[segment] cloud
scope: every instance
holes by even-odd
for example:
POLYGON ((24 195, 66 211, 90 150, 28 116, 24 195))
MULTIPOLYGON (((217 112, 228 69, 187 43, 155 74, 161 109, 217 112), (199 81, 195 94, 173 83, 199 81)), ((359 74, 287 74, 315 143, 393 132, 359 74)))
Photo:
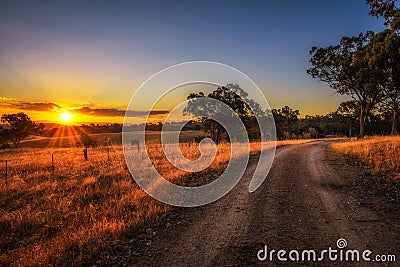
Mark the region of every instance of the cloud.
POLYGON ((17 99, 5 97, 0 97, 0 106, 7 107, 7 108, 23 110, 32 111, 55 111, 63 107, 55 103, 47 102, 25 102, 17 100, 17 99))
POLYGON ((6 97, 2 96, 0 96, 0 101, 15 101, 16 99, 6 97))
MULTIPOLYGON (((144 111, 124 110, 113 108, 91 108, 87 106, 76 109, 74 109, 75 112, 83 114, 92 116, 109 117, 121 117, 125 116, 130 117, 146 117, 148 112, 144 111)), ((168 111, 164 110, 158 110, 156 111, 150 111, 150 115, 153 116, 159 115, 163 115, 168 113, 168 111)))
POLYGON ((56 110, 61 108, 61 106, 57 104, 53 103, 35 102, 22 102, 18 103, 15 103, 15 107, 22 110, 39 111, 51 111, 56 110))

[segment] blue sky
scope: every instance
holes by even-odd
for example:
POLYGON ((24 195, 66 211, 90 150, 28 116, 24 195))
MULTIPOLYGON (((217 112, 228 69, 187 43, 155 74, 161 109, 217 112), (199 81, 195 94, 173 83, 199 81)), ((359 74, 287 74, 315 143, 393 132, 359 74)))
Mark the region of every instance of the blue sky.
POLYGON ((368 7, 363 0, 341 1, 294 0, 287 1, 2 1, 0 12, 0 98, 28 102, 54 102, 68 106, 89 105, 94 108, 124 108, 137 87, 151 75, 164 68, 182 62, 197 60, 209 60, 228 64, 246 73, 260 86, 272 107, 287 105, 300 110, 302 115, 331 112, 342 101, 348 98, 334 95, 335 91, 306 75, 309 57, 308 52, 312 46, 325 46, 338 43, 341 36, 354 35, 367 30, 379 31, 383 29, 383 22, 368 15, 368 7))

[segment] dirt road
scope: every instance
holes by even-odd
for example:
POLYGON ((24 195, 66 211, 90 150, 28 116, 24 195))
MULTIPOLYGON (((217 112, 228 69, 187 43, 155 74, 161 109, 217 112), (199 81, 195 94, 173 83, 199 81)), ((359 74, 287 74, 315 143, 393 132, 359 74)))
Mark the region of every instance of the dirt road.
MULTIPOLYGON (((319 252, 330 247, 337 249, 337 240, 344 237, 349 245, 344 249, 357 249, 361 252, 367 248, 373 252, 369 257, 373 260, 376 254, 397 254, 397 263, 386 264, 390 266, 398 266, 400 259, 400 218, 398 198, 378 193, 375 183, 370 183, 361 168, 349 165, 329 149, 329 141, 319 141, 305 144, 287 146, 278 148, 273 166, 267 179, 255 193, 249 193, 247 189, 257 159, 251 161, 244 177, 232 191, 217 202, 198 208, 178 209, 170 215, 162 226, 154 229, 155 235, 147 237, 141 246, 132 245, 132 249, 129 253, 129 265, 138 266, 246 266, 261 265, 276 266, 284 264, 274 255, 273 261, 260 261, 256 254, 267 245, 268 250, 299 250, 312 249, 319 252)), ((325 254, 325 261, 312 264, 320 266, 342 266, 348 263, 339 261, 333 262, 325 254)), ((378 266, 377 262, 360 262, 354 262, 352 266, 378 266)), ((312 265, 310 261, 294 262, 290 260, 285 264, 292 265, 312 265)))

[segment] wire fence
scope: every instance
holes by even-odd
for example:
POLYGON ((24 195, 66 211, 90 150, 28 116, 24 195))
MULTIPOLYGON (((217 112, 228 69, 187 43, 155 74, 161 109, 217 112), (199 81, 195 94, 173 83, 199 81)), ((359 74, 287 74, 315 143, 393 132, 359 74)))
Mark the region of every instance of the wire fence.
POLYGON ((8 185, 13 178, 21 179, 26 178, 31 175, 36 176, 44 175, 51 176, 56 173, 60 175, 75 174, 87 169, 88 165, 96 165, 103 166, 111 164, 115 165, 122 161, 123 162, 123 156, 122 147, 116 146, 101 146, 90 148, 73 148, 51 149, 48 148, 39 150, 37 149, 23 149, 16 151, 11 150, 7 153, 0 153, 0 177, 3 177, 4 185, 8 185))

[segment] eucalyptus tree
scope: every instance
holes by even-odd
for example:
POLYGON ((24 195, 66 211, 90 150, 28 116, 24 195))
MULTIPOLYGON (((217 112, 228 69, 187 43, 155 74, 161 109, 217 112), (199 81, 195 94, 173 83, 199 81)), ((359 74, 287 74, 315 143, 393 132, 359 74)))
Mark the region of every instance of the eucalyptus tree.
POLYGON ((392 119, 391 134, 393 135, 397 134, 397 130, 399 118, 400 106, 400 37, 392 31, 388 29, 377 34, 372 40, 367 52, 367 57, 370 67, 375 69, 375 74, 380 86, 384 92, 386 97, 385 98, 380 105, 381 110, 385 112, 390 112, 392 115, 392 119))
POLYGON ((368 53, 370 44, 375 35, 371 30, 365 33, 361 33, 357 36, 353 37, 342 37, 339 44, 323 48, 313 47, 310 51, 311 58, 310 62, 312 66, 306 72, 313 77, 327 83, 332 88, 336 90, 339 94, 348 95, 358 104, 360 113, 359 118, 359 137, 363 139, 365 132, 365 125, 367 120, 367 116, 374 107, 385 99, 385 93, 382 89, 377 74, 377 68, 369 62, 368 53))
POLYGON ((23 139, 24 139, 30 135, 38 135, 43 132, 44 126, 42 123, 36 123, 29 118, 29 116, 21 112, 16 114, 3 114, 1 117, 1 122, 5 124, 5 129, 2 129, 1 135, 6 136, 10 139, 13 144, 16 149, 23 139))
POLYGON ((381 108, 385 113, 388 111, 392 113, 392 119, 391 134, 393 135, 397 134, 397 130, 400 110, 400 31, 400 11, 395 0, 367 0, 367 2, 370 6, 370 14, 374 16, 383 18, 388 29, 378 33, 372 41, 368 53, 368 58, 370 66, 377 68, 381 85, 385 91, 387 97, 385 101, 382 103, 381 108))
POLYGON ((196 119, 200 121, 209 129, 211 136, 210 136, 213 141, 218 144, 227 135, 227 133, 223 126, 214 119, 213 118, 220 116, 231 116, 231 114, 226 113, 226 109, 223 108, 223 104, 229 106, 243 122, 247 130, 255 127, 259 129, 258 124, 253 117, 258 116, 263 116, 267 114, 258 103, 247 96, 249 95, 237 84, 228 84, 225 86, 219 86, 218 88, 206 95, 202 92, 192 93, 186 98, 189 100, 187 105, 183 111, 183 115, 191 115, 196 119), (202 101, 202 98, 209 98, 219 101, 202 101))

